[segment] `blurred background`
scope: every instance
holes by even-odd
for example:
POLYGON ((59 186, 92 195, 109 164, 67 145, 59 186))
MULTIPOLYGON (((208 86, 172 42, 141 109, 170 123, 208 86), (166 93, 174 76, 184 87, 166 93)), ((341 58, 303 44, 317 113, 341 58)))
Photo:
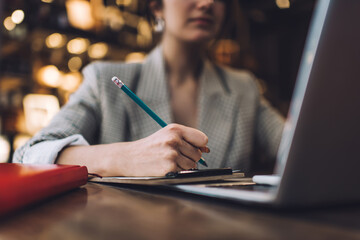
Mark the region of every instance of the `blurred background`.
MULTIPOLYGON (((81 69, 90 62, 97 60, 134 62, 141 62, 146 55, 155 45, 159 37, 154 32, 145 15, 145 0, 0 0, 0 162, 10 162, 14 151, 50 121, 53 116, 82 82, 81 69)), ((314 6, 316 0, 233 0, 238 2, 240 6, 233 18, 237 24, 229 28, 229 33, 216 44, 214 59, 221 64, 252 71, 259 79, 259 85, 263 94, 286 116, 309 24, 314 6)))

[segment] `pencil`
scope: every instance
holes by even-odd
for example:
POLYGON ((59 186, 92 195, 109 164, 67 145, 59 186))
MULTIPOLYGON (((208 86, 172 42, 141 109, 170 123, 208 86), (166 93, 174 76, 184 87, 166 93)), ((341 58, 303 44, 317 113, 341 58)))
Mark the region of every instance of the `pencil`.
MULTIPOLYGON (((151 117, 162 127, 168 126, 167 125, 167 123, 165 122, 153 111, 134 93, 119 79, 115 76, 112 79, 113 82, 122 90, 136 103, 151 117)), ((201 157, 200 161, 198 162, 204 166, 208 167, 208 166, 204 159, 201 157)))

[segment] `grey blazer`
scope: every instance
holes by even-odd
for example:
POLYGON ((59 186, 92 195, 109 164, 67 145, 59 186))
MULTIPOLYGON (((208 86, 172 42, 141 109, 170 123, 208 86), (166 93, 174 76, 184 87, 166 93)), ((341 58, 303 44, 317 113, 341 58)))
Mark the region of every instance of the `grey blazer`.
MULTIPOLYGON (((166 79, 161 47, 157 47, 148 56, 142 64, 131 64, 108 62, 96 62, 89 65, 83 70, 84 81, 76 92, 71 96, 69 101, 53 119, 49 126, 43 129, 26 144, 15 152, 13 162, 22 162, 24 154, 40 142, 59 140, 75 134, 81 134, 89 144, 102 144, 134 140, 146 137, 160 129, 159 125, 152 119, 111 81, 112 76, 117 76, 130 88, 167 123, 173 122, 169 99, 169 93, 166 79)), ((251 164, 251 159, 255 145, 260 145, 267 155, 272 158, 276 155, 280 140, 284 121, 282 116, 267 103, 259 93, 254 77, 247 72, 220 67, 214 65, 206 60, 200 80, 200 92, 198 105, 198 129, 204 132, 209 138, 208 145, 212 152, 203 155, 210 168, 227 167, 249 171, 251 164)), ((36 151, 47 151, 47 148, 36 151)), ((50 163, 55 159, 49 159, 50 163)))

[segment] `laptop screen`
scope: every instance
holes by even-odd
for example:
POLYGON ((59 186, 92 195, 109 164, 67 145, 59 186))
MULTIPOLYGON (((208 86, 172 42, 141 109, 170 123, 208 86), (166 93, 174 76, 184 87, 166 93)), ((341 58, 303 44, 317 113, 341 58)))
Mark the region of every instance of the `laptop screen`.
POLYGON ((360 168, 360 93, 360 66, 360 29, 356 26, 360 19, 360 0, 319 0, 313 16, 306 44, 304 50, 296 84, 280 148, 278 154, 277 171, 282 177, 279 188, 279 197, 288 203, 295 202, 307 195, 306 200, 314 202, 335 202, 360 199, 360 191, 352 184, 360 183, 360 176, 358 172, 360 168))
POLYGON ((317 2, 318 5, 315 9, 309 31, 301 62, 295 87, 287 119, 285 125, 282 138, 279 149, 278 154, 275 172, 277 174, 282 175, 288 156, 291 144, 294 134, 296 125, 299 117, 300 111, 312 68, 317 49, 318 47, 321 34, 324 24, 330 1, 331 0, 321 0, 317 2))
MULTIPOLYGON (((277 172, 282 176, 278 187, 265 192, 255 186, 247 185, 245 190, 251 189, 255 191, 242 191, 237 188, 221 188, 217 186, 210 188, 191 186, 177 186, 183 191, 244 202, 270 203, 279 206, 307 206, 340 204, 360 201, 360 192, 357 187, 360 182, 360 96, 359 92, 360 86, 360 30, 357 26, 360 16, 360 0, 319 0, 315 9, 303 54, 283 136, 277 159, 277 172)), ((247 184, 239 182, 239 186, 247 184)))

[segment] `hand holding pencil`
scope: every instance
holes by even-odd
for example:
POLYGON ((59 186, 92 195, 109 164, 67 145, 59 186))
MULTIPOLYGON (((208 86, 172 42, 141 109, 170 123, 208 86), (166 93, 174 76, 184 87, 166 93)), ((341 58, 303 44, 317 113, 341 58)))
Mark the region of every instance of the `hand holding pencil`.
POLYGON ((158 116, 120 80, 116 77, 112 77, 112 81, 120 88, 134 101, 162 127, 167 128, 160 132, 167 132, 168 137, 164 139, 164 144, 172 147, 174 157, 177 161, 177 164, 180 170, 194 168, 196 167, 196 164, 191 164, 188 160, 190 160, 194 163, 198 162, 203 165, 207 166, 206 162, 201 156, 201 152, 209 152, 207 145, 207 139, 206 135, 198 130, 188 127, 183 126, 178 124, 172 124, 168 125, 158 116), (178 150, 179 154, 175 154, 178 150))

